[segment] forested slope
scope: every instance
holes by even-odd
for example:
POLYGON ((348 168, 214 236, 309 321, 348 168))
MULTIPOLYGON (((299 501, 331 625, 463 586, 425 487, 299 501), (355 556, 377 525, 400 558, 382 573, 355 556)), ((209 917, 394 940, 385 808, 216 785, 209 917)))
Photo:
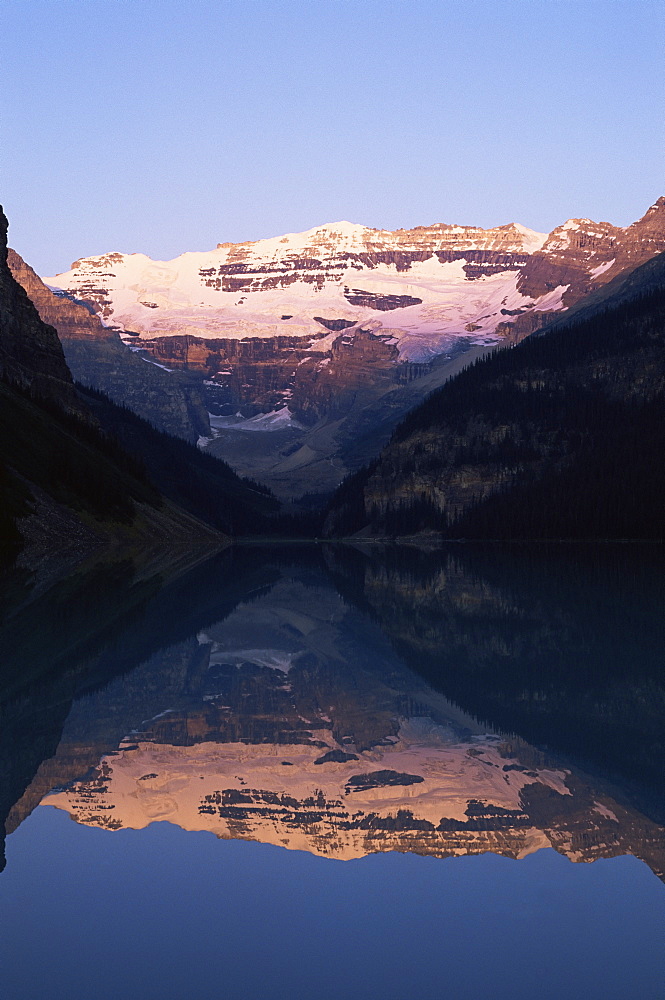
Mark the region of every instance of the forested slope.
POLYGON ((467 369, 408 415, 376 461, 343 483, 332 500, 325 532, 335 537, 364 530, 364 534, 402 536, 432 530, 454 538, 662 538, 665 477, 665 254, 634 270, 629 282, 607 297, 508 350, 501 351, 467 369))

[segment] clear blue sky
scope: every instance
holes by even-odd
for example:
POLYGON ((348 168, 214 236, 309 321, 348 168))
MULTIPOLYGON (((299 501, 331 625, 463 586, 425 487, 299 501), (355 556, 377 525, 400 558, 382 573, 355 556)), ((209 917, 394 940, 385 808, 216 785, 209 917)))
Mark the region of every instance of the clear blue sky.
POLYGON ((189 249, 207 249, 219 242, 261 238, 341 219, 389 229, 442 221, 490 226, 514 220, 547 232, 568 217, 585 216, 626 226, 665 191, 664 4, 659 0, 197 0, 0 0, 2 135, 0 199, 10 219, 10 241, 43 275, 65 270, 76 257, 117 249, 167 259, 189 249))

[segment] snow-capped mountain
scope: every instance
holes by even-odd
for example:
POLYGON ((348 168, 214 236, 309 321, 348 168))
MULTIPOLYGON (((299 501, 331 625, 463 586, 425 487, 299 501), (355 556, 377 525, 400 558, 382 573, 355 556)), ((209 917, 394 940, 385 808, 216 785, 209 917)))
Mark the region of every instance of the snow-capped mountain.
POLYGON ((422 361, 447 349, 451 337, 472 334, 473 343, 496 337, 498 327, 527 312, 562 310, 595 285, 606 282, 626 267, 665 249, 665 199, 660 199, 639 222, 625 229, 585 219, 570 219, 547 236, 515 223, 491 229, 441 224, 389 232, 343 222, 327 224, 305 232, 242 244, 219 244, 214 251, 186 253, 171 261, 154 261, 143 254, 114 253, 77 260, 69 272, 45 279, 48 283, 90 303, 105 323, 148 340, 182 334, 206 340, 290 337, 319 339, 342 328, 363 325, 388 336, 397 345, 400 360, 422 361))
POLYGON ((213 251, 185 253, 171 261, 154 261, 143 254, 112 253, 77 260, 68 272, 44 279, 57 293, 83 302, 146 358, 170 369, 184 369, 201 377, 209 409, 216 415, 249 417, 288 408, 287 419, 279 421, 280 436, 269 420, 270 444, 245 446, 244 424, 202 441, 244 473, 260 478, 285 497, 333 488, 348 470, 373 457, 401 416, 469 360, 496 344, 517 342, 604 285, 665 249, 665 198, 660 198, 639 221, 626 228, 574 218, 544 235, 514 223, 485 230, 476 227, 439 224, 389 232, 344 222, 330 223, 305 232, 240 244, 220 244, 213 251), (363 452, 351 456, 347 445, 361 425, 369 443, 363 452), (334 438, 320 429, 334 422, 334 438))
POLYGON ((400 359, 421 361, 443 352, 453 336, 472 333, 474 343, 494 336, 496 326, 511 310, 560 308, 564 286, 533 298, 522 294, 517 287, 520 274, 532 254, 540 249, 548 237, 514 224, 489 230, 467 227, 439 225, 395 232, 380 231, 341 221, 304 232, 245 244, 220 244, 213 252, 187 253, 169 262, 156 262, 142 254, 110 254, 76 261, 69 272, 45 280, 91 303, 103 322, 147 340, 183 334, 205 340, 294 337, 326 351, 342 328, 362 325, 387 336, 397 345, 400 359))

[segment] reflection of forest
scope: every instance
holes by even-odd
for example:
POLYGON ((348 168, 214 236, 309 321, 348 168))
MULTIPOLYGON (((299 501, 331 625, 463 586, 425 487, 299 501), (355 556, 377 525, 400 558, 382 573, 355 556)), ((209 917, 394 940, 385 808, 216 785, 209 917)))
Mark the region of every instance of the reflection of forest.
POLYGON ((507 732, 516 732, 536 745, 571 755, 618 784, 657 820, 665 820, 665 773, 661 767, 665 742, 665 647, 663 631, 663 553, 658 546, 632 545, 473 546, 456 544, 442 554, 401 549, 357 551, 339 546, 330 552, 329 563, 340 592, 363 608, 382 628, 406 663, 468 712, 507 732))
POLYGON ((41 662, 28 688, 19 688, 16 671, 4 704, 7 831, 11 831, 54 788, 64 789, 51 800, 83 821, 111 829, 166 818, 188 829, 210 829, 219 836, 248 837, 341 857, 394 849, 442 856, 491 850, 514 857, 550 844, 577 861, 632 852, 662 873, 665 847, 657 810, 664 714, 657 610, 657 558, 631 549, 478 550, 458 546, 450 553, 427 554, 405 549, 252 546, 225 554, 160 588, 134 583, 134 602, 125 577, 99 589, 105 609, 91 628, 84 580, 15 617, 4 633, 13 643, 13 662, 41 662), (39 651, 30 613, 50 643, 39 651), (44 622, 59 609, 58 625, 46 630, 44 622))

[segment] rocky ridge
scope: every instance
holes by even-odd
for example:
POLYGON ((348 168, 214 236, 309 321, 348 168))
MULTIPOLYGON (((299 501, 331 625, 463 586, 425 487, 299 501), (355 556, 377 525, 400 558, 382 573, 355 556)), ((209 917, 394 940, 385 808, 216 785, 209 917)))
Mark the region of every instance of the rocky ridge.
POLYGON ((8 222, 0 208, 0 377, 28 392, 57 404, 67 411, 83 415, 83 410, 77 398, 71 374, 68 368, 56 330, 40 320, 28 295, 16 284, 7 265, 8 252, 6 239, 8 222))
POLYGON ((16 252, 10 248, 8 252, 9 270, 31 299, 44 323, 50 324, 57 332, 67 365, 77 381, 103 392, 115 402, 139 413, 160 429, 195 443, 201 435, 210 434, 209 419, 200 386, 181 373, 170 373, 134 354, 121 340, 117 332, 105 326, 92 309, 63 293, 57 294, 50 290, 16 252))

